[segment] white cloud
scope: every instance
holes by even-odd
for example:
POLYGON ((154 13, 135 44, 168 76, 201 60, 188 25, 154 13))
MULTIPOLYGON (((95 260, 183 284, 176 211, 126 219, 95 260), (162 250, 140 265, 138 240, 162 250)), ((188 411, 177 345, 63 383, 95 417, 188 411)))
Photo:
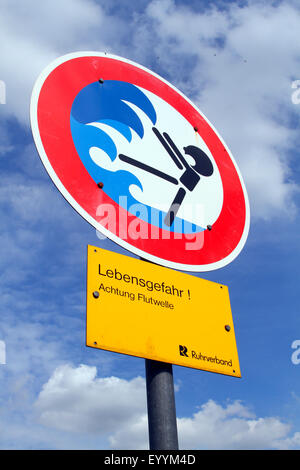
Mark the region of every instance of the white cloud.
POLYGON ((43 69, 58 56, 77 50, 109 50, 109 45, 115 42, 122 33, 124 26, 117 18, 106 15, 100 5, 91 0, 45 0, 41 2, 30 0, 25 2, 2 0, 0 7, 1 78, 6 83, 6 112, 18 118, 21 123, 29 125, 29 107, 31 92, 35 81, 43 69))
POLYGON ((277 448, 277 441, 285 438, 290 430, 290 426, 273 417, 269 418, 256 418, 250 413, 246 407, 237 401, 224 407, 211 400, 201 407, 200 411, 194 414, 192 418, 183 418, 179 420, 179 430, 182 436, 182 447, 187 449, 190 448, 213 449, 260 449, 277 448))
MULTIPOLYGON (((43 388, 39 395, 35 405, 39 421, 45 426, 68 432, 77 433, 83 436, 90 435, 106 437, 112 448, 121 449, 148 449, 148 441, 145 382, 140 376, 129 380, 121 379, 117 377, 97 378, 97 368, 85 365, 74 367, 65 364, 57 368, 43 388)), ((278 449, 299 447, 299 433, 290 436, 291 426, 283 422, 277 417, 257 417, 244 405, 238 400, 223 406, 212 400, 208 400, 192 417, 178 418, 179 449, 278 449)))
POLYGON ((129 381, 115 377, 96 378, 97 368, 84 365, 74 368, 66 364, 56 369, 53 374, 43 388, 37 400, 36 406, 40 414, 40 419, 42 423, 67 431, 78 430, 82 432, 101 434, 113 433, 116 429, 121 428, 128 423, 135 423, 137 417, 146 412, 143 394, 144 390, 144 381, 138 377, 129 381))

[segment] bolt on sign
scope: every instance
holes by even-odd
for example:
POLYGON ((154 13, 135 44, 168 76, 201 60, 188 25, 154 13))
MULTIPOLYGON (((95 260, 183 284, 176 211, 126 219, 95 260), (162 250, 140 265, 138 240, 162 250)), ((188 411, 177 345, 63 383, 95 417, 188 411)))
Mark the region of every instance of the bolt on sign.
POLYGON ((87 264, 87 302, 86 345, 92 347, 173 364, 237 377, 241 377, 229 296, 227 286, 198 278, 194 276, 88 245, 87 264))
POLYGON ((129 60, 108 54, 96 52, 76 52, 56 59, 39 76, 33 90, 31 102, 31 126, 35 142, 43 164, 58 189, 75 210, 101 233, 131 252, 154 263, 183 271, 202 272, 221 268, 234 260, 244 246, 249 231, 249 207, 247 194, 238 166, 223 140, 202 112, 175 87, 153 72, 129 60))

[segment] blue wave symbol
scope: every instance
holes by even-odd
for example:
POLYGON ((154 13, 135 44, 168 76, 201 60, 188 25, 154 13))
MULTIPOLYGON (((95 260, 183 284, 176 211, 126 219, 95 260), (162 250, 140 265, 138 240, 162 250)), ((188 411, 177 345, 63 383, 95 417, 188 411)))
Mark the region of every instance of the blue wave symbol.
MULTIPOLYGON (((156 112, 149 98, 136 86, 128 82, 113 80, 106 80, 102 83, 93 82, 82 89, 75 98, 71 108, 70 123, 73 141, 79 156, 88 172, 96 183, 102 182, 107 195, 126 210, 130 210, 130 207, 140 203, 130 193, 129 188, 132 184, 136 185, 143 191, 142 183, 132 172, 124 170, 110 171, 97 165, 90 156, 91 147, 97 147, 104 151, 113 162, 118 156, 118 150, 114 141, 105 131, 97 127, 88 124, 93 123, 100 123, 105 124, 116 130, 130 143, 132 139, 132 129, 142 139, 144 135, 144 127, 139 117, 126 102, 131 103, 143 111, 154 126, 157 120, 156 112)), ((176 217, 172 228, 165 225, 164 220, 166 213, 144 204, 146 211, 139 211, 138 217, 147 222, 169 231, 175 230, 184 233, 195 233, 203 230, 202 228, 176 217)))

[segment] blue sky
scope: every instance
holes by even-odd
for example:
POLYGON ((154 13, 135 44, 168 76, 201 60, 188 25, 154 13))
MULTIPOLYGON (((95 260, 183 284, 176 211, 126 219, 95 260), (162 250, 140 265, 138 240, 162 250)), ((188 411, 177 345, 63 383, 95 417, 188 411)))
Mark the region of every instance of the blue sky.
POLYGON ((206 2, 165 0, 136 2, 81 0, 24 1, 2 0, 0 7, 0 78, 6 85, 6 104, 0 104, 0 200, 1 222, 0 290, 1 294, 0 339, 6 344, 6 364, 0 364, 0 449, 105 449, 148 448, 144 360, 85 347, 85 280, 87 243, 133 256, 108 240, 99 240, 95 230, 76 213, 56 189, 46 173, 35 148, 29 123, 30 96, 35 80, 43 68, 56 58, 70 52, 85 50, 106 51, 140 63, 167 79, 195 102, 218 130, 231 150, 243 175, 250 199, 251 221, 249 237, 241 254, 227 267, 198 276, 228 285, 242 374, 241 379, 175 366, 174 375, 180 447, 187 449, 300 449, 300 365, 292 362, 292 343, 300 338, 298 287, 299 273, 299 181, 300 104, 292 102, 292 82, 300 78, 300 51, 299 44, 300 10, 296 1, 206 2))

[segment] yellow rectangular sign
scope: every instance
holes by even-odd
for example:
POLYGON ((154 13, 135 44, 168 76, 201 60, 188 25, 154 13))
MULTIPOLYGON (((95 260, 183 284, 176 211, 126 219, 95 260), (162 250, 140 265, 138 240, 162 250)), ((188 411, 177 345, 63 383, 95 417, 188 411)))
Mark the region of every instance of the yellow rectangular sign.
POLYGON ((101 249, 93 246, 88 246, 87 279, 87 306, 86 345, 92 347, 154 360, 237 377, 241 377, 228 289, 226 286, 144 261, 101 249))

